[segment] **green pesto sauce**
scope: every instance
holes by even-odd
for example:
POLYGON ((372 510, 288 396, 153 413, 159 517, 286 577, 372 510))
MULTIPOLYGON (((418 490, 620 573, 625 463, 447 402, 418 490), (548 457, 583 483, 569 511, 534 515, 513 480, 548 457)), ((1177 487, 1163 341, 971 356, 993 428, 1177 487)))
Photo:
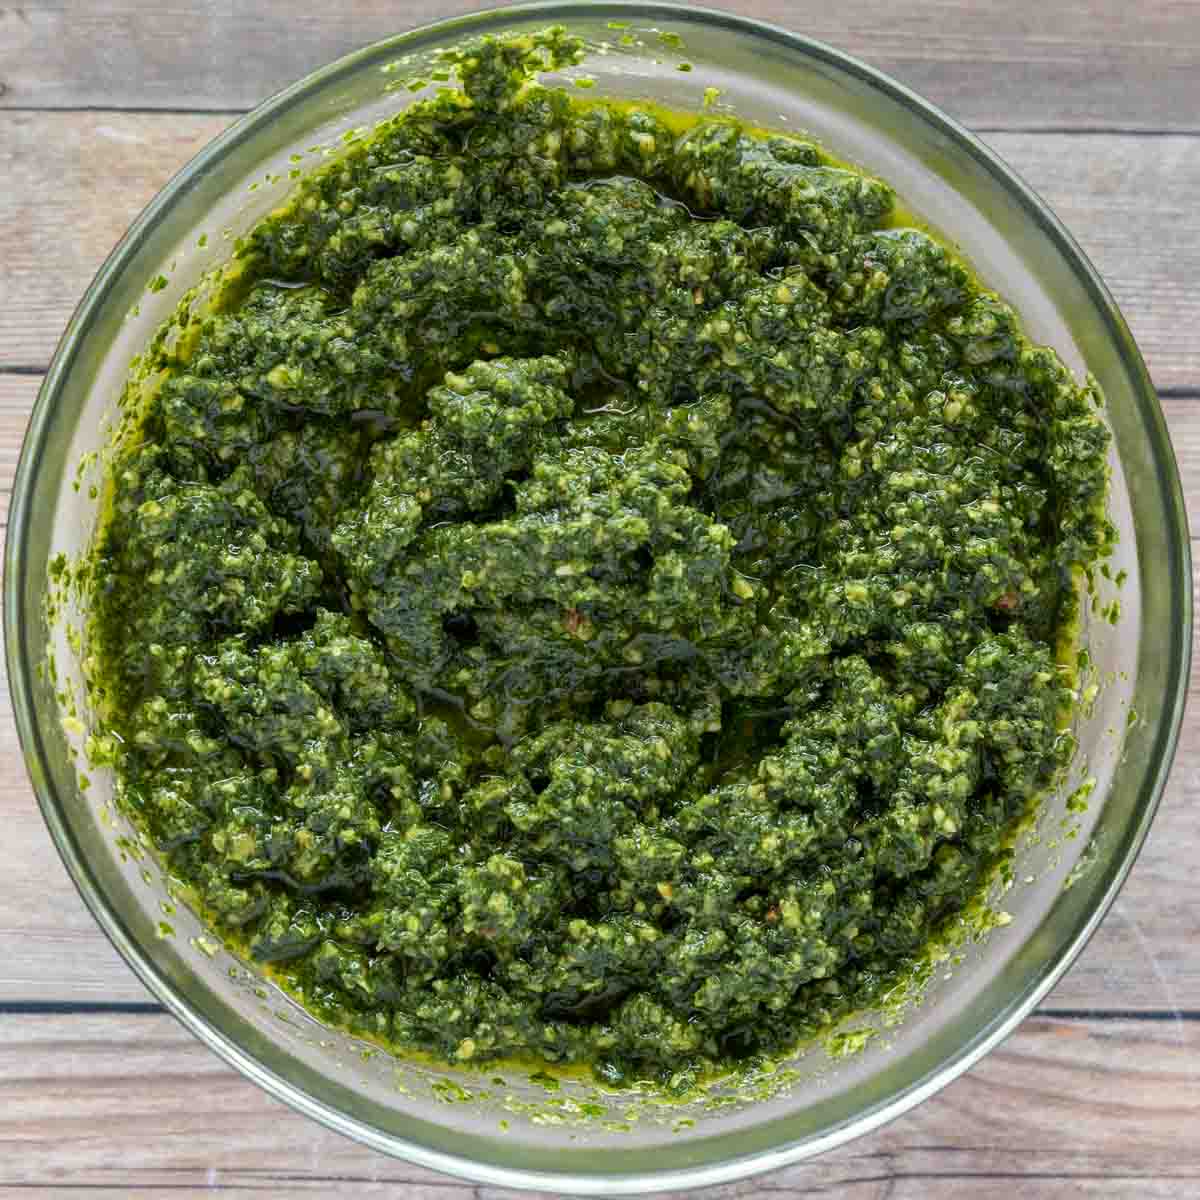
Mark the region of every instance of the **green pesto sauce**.
POLYGON ((1106 434, 1092 385, 1078 385, 1051 350, 1028 343, 1013 311, 930 234, 899 225, 892 191, 800 139, 548 89, 534 76, 582 57, 575 39, 556 30, 447 52, 463 86, 416 103, 314 173, 240 244, 236 282, 178 338, 160 336, 147 353, 144 413, 117 453, 91 572, 93 698, 104 714, 120 800, 217 933, 268 968, 319 1017, 399 1048, 462 1064, 509 1058, 588 1068, 612 1086, 650 1079, 679 1092, 714 1073, 778 1056, 882 998, 981 896, 1008 854, 1014 827, 1069 762, 1074 580, 1108 552, 1106 434))

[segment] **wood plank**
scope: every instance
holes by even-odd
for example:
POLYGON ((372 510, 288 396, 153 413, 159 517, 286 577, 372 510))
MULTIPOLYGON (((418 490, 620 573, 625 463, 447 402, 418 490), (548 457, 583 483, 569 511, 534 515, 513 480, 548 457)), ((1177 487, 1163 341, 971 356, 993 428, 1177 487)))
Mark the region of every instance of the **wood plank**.
POLYGON ((42 376, 0 374, 0 529, 6 527, 13 480, 29 416, 42 381, 42 376))
MULTIPOLYGON (((296 1115, 235 1074, 165 1015, 0 1018, 0 1189, 49 1189, 54 1196, 150 1194, 240 1196, 329 1195, 369 1198, 401 1194, 413 1200, 515 1200, 531 1194, 465 1184, 367 1150, 296 1115)), ((1188 1195, 1200 1193, 1200 1147, 1194 1135, 1200 1118, 1200 1023, 1046 1018, 1028 1021, 1007 1043, 944 1092, 887 1127, 830 1154, 752 1182, 686 1193, 695 1200, 733 1200, 734 1196, 828 1194, 859 1200, 946 1200, 970 1186, 972 1197, 1091 1197, 1188 1195)))
MULTIPOLYGON (((1180 474, 1192 540, 1200 539, 1200 402, 1200 397, 1188 398, 1165 397, 1161 400, 1180 474)), ((1194 565, 1198 579, 1200 577, 1200 559, 1194 565)), ((1200 549, 1194 546, 1194 552, 1200 549)))
POLYGON ((1103 277, 1131 328, 1158 388, 1200 390, 1200 343, 1180 333, 1200 322, 1200 213, 1188 194, 1200 194, 1200 139, 1175 137, 1154 138, 1037 136, 992 133, 984 139, 1047 201, 1103 277))
MULTIPOLYGON (((979 5, 967 0, 862 0, 806 7, 802 17, 791 0, 715 0, 715 6, 787 26, 868 60, 970 124, 1006 128, 1106 127, 1168 129, 1197 129, 1197 82, 1200 77, 1200 10, 1194 0, 1166 0, 1145 6, 1114 0, 1072 0, 1059 4, 1017 0, 1001 5, 979 5)), ((384 0, 359 0, 299 8, 284 0, 263 0, 253 5, 197 2, 151 7, 139 0, 78 0, 66 6, 49 0, 26 0, 22 7, 0 10, 0 105, 15 107, 150 107, 243 110, 314 68, 364 44, 436 19, 495 5, 477 0, 417 0, 400 8, 384 0)))
POLYGON ((229 117, 133 117, 123 114, 46 114, 6 113, 0 123, 0 172, 6 183, 0 191, 0 259, 5 265, 0 292, 0 364, 45 367, 80 297, 103 261, 136 216, 171 175, 229 123, 229 117))
MULTIPOLYGON (((1200 725, 1193 721, 1185 730, 1162 808, 1141 857, 1112 911, 1075 966, 1046 1001, 1046 1009, 1200 1010, 1200 881, 1191 864, 1200 848, 1200 725)), ((0 892, 0 960, 7 965, 0 975, 0 1001, 145 1001, 151 997, 101 934, 67 877, 45 831, 22 764, 12 720, 0 720, 0 822, 6 833, 3 855, 6 885, 0 892)), ((1200 533, 1200 400, 1166 399, 1164 405, 1181 466, 1192 526, 1200 533)), ((19 432, 37 390, 38 378, 0 375, 0 494, 7 498, 19 432)), ((1194 661, 1191 691, 1192 713, 1200 706, 1200 651, 1194 661)), ((8 712, 7 700, 0 695, 0 712, 8 712)))
MULTIPOLYGON (((8 186, 0 190, 0 258, 6 269, 0 277, 0 365, 45 366, 78 298, 121 233, 167 179, 227 123, 226 117, 115 113, 9 113, 0 124, 0 168, 8 186)), ((1133 327, 1158 387, 1200 389, 1200 342, 1179 332, 1200 325, 1200 290, 1191 285, 1200 272, 1200 140, 1184 137, 1091 136, 995 134, 988 141, 1051 203, 1104 275, 1133 327)))

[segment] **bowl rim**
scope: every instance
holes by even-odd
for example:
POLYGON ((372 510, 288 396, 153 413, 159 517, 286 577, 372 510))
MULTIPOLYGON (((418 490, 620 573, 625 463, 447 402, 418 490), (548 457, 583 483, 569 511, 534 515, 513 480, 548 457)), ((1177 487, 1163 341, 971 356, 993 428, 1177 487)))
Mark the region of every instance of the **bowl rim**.
POLYGON ((836 48, 769 22, 699 6, 630 0, 537 0, 438 20, 364 46, 302 77, 237 119, 188 161, 151 200, 107 257, 76 307, 49 365, 32 412, 17 467, 5 547, 4 636, 10 691, 22 752, 51 838, 79 893, 106 936, 164 1008, 231 1066, 297 1111, 372 1148, 457 1177, 493 1185, 588 1194, 621 1194, 708 1186, 775 1169, 829 1150, 895 1119, 957 1078, 1009 1035, 1063 976, 1104 918, 1140 852, 1169 776, 1183 718, 1192 650, 1191 550, 1181 481, 1158 396, 1125 320, 1091 262, 1045 203, 996 153, 951 116, 881 71, 836 48), (62 388, 96 312, 101 310, 126 260, 206 167, 249 139, 295 100, 385 54, 402 54, 416 43, 450 42, 532 16, 568 23, 575 17, 602 14, 722 28, 764 38, 850 76, 905 107, 940 130, 1018 202, 1074 270, 1118 347, 1157 448, 1169 524, 1167 571, 1176 588, 1181 622, 1169 631, 1173 644, 1163 710, 1150 760, 1155 765, 1123 854, 1098 902, 1075 926, 1072 935, 1043 963, 1037 978, 935 1069, 881 1101, 816 1135, 703 1165, 652 1172, 605 1174, 518 1168, 449 1153, 382 1130, 330 1106, 283 1077, 207 1021, 146 954, 106 896, 60 810, 60 800, 49 780, 47 747, 37 723, 31 692, 36 665, 26 642, 21 599, 30 564, 28 538, 33 483, 62 388))

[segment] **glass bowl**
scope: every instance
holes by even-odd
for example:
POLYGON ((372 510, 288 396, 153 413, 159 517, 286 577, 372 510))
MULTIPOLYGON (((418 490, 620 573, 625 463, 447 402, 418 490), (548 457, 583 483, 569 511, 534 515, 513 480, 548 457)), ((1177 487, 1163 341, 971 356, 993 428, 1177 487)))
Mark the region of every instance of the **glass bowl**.
MULTIPOLYGON (((297 1109, 382 1151, 487 1183, 612 1195, 709 1184, 794 1162, 873 1129, 943 1087, 1004 1038, 1060 978, 1108 909, 1143 841, 1168 773, 1183 710, 1191 640, 1190 546, 1177 470, 1157 398, 1127 327, 1091 265, 1041 201, 982 143, 905 88, 841 53, 783 30, 720 13, 664 5, 544 4, 484 13, 435 25, 363 49, 307 77, 232 125, 171 181, 132 226, 89 288, 57 350, 35 408, 19 464, 7 541, 4 628, 20 740, 47 825, 76 884, 107 935, 162 1003, 230 1064, 297 1109), (707 87, 720 88, 717 104, 763 126, 809 131, 840 156, 891 181, 908 207, 952 238, 988 282, 1016 306, 1034 340, 1052 345, 1075 371, 1091 370, 1105 391, 1114 438, 1111 511, 1120 536, 1112 573, 1127 572, 1117 625, 1088 614, 1083 635, 1103 686, 1089 714, 1078 718, 1079 762, 1097 780, 1086 815, 1071 815, 1063 789, 1018 851, 1015 886, 1002 900, 1012 922, 945 962, 919 1006, 856 1053, 838 1057, 815 1046, 758 1090, 729 1093, 681 1110, 595 1094, 583 1080, 550 1091, 523 1072, 503 1071, 504 1080, 397 1059, 318 1025, 250 967, 204 939, 201 925, 182 906, 163 924, 168 885, 111 808, 111 785, 101 771, 81 785, 82 744, 90 718, 79 690, 78 614, 69 603, 50 621, 44 604, 56 555, 76 556, 88 543, 98 514, 90 489, 130 360, 190 287, 231 255, 234 238, 275 205, 290 187, 289 170, 335 152, 343 136, 407 104, 433 50, 477 34, 560 23, 605 47, 579 69, 595 78, 595 94, 650 98, 681 110, 699 110, 707 87), (75 716, 63 722, 58 693, 75 695, 75 716)), ((1102 579, 1102 604, 1119 593, 1102 579)))

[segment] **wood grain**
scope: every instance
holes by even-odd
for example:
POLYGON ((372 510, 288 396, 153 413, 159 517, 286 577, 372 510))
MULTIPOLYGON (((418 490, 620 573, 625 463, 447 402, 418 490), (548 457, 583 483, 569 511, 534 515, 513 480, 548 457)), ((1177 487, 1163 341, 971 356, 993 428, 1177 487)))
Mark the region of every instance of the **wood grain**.
MULTIPOLYGON (((1097 128, 1195 130, 1199 128, 1200 10, 1195 0, 1168 0, 1131 4, 1118 0, 1016 0, 984 5, 967 0, 859 0, 855 3, 795 5, 793 0, 713 0, 714 6, 781 24, 855 54, 898 78, 969 124, 994 128, 1097 128)), ((15 107, 130 107, 238 111, 252 106, 280 87, 351 49, 439 18, 493 6, 484 0, 416 0, 400 7, 385 0, 352 0, 336 5, 295 5, 287 1, 175 4, 163 11, 136 0, 25 0, 21 7, 0 9, 0 105, 15 107)))
MULTIPOLYGON (((42 376, 0 374, 0 528, 6 528, 12 485, 28 419, 42 381, 42 376)), ((0 722, 0 739, 2 739, 4 722, 0 722)))
MULTIPOLYGON (((977 129, 1051 203, 1104 275, 1132 325, 1160 389, 1182 471, 1193 530, 1200 527, 1200 211, 1200 0, 1015 0, 988 6, 969 0, 854 0, 800 8, 791 0, 715 0, 718 6, 779 22, 850 51, 891 73, 977 129)), ((963 1079, 889 1128, 811 1163, 732 1186, 690 1194, 698 1200, 834 1194, 847 1200, 1055 1200, 1066 1197, 1182 1200, 1200 1193, 1200 872, 1200 655, 1188 723, 1156 827, 1120 898, 1083 956, 1033 1019, 963 1079)), ((518 1200, 518 1193, 468 1185, 371 1153, 293 1114, 230 1071, 160 1011, 97 929, 56 858, 26 779, 11 718, 0 717, 0 1099, 0 1197, 318 1197, 518 1200)), ((485 6, 476 0, 353 0, 322 6, 219 0, 30 0, 0 13, 0 521, 4 523, 21 435, 45 365, 78 297, 123 230, 168 177, 233 117, 282 85, 351 48, 431 19, 485 6)))
MULTIPOLYGON (((90 112, 6 114, 0 125, 0 171, 8 184, 0 192, 0 345, 0 368, 6 365, 44 366, 87 283, 130 222, 175 171, 228 123, 225 117, 90 112)), ((1159 388, 1200 390, 1200 340, 1181 333, 1200 324, 1200 223, 1200 138, 993 134, 987 140, 1049 201, 1095 262, 1125 312, 1159 388)))
POLYGON ((45 366, 80 297, 101 264, 141 209, 180 167, 230 122, 228 117, 22 112, 4 114, 0 124, 0 173, 6 184, 0 191, 0 313, 0 366, 45 366))
MULTIPOLYGON (((1160 814, 1128 883, 1092 943, 1044 1005, 1045 1009, 1088 1010, 1200 1011, 1200 876, 1191 867, 1200 846, 1200 724, 1192 723, 1185 731, 1160 814)), ((144 1002, 151 997, 109 944, 78 897, 50 843, 25 774, 12 721, 0 721, 0 825, 5 831, 6 884, 0 895, 0 1003, 58 1000, 65 996, 92 1002, 144 1002)), ((36 376, 0 376, 0 511, 5 510, 20 440, 40 382, 36 376)), ((1200 399, 1165 399, 1164 406, 1182 472, 1192 528, 1200 533, 1200 399)), ((1193 666, 1192 711, 1200 707, 1200 652, 1193 666)))
MULTIPOLYGON (((205 1195, 225 1198, 277 1193, 365 1198, 402 1195, 409 1200, 517 1200, 523 1193, 466 1184, 374 1153, 305 1120, 236 1075, 167 1016, 96 1016, 2 1018, 0 1029, 0 1196, 45 1187, 53 1196, 205 1195)), ((1143 1197, 1200 1195, 1200 1147, 1194 1135, 1200 1121, 1200 1023, 1041 1018, 1028 1021, 1005 1045, 939 1095, 886 1128, 816 1160, 753 1181, 687 1193, 691 1200, 731 1200, 735 1197, 835 1195, 846 1200, 913 1200, 958 1196, 968 1187, 972 1197, 1143 1197)))

